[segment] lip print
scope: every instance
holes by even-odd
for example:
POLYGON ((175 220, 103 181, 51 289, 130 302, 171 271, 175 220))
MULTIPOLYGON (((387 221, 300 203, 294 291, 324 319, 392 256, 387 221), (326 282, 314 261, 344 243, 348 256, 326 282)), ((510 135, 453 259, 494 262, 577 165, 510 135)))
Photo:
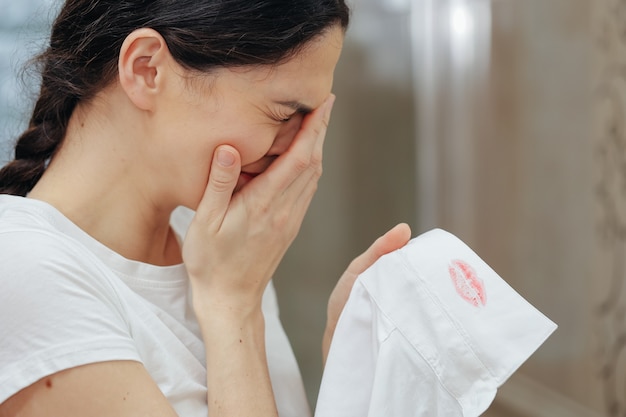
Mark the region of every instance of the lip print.
POLYGON ((483 281, 478 277, 475 271, 466 261, 458 260, 452 260, 448 267, 450 276, 453 284, 458 294, 466 301, 476 307, 481 307, 486 305, 486 293, 483 281))

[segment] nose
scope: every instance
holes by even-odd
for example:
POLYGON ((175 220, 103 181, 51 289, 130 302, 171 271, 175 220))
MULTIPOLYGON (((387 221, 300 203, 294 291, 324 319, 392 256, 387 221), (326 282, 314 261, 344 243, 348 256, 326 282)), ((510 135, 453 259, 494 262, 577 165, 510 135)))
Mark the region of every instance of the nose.
POLYGON ((300 129, 304 115, 297 113, 288 121, 283 124, 278 132, 274 141, 267 154, 269 156, 279 156, 287 150, 300 129))

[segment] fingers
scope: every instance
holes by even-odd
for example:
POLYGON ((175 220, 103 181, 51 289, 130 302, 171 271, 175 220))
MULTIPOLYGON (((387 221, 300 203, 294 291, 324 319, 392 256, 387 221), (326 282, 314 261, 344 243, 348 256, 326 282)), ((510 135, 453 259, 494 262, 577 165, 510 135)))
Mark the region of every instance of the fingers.
POLYGON ((241 161, 239 153, 232 146, 226 145, 222 145, 217 147, 214 153, 210 171, 208 183, 204 194, 198 207, 196 215, 204 220, 211 229, 218 230, 225 216, 241 171, 241 161))
POLYGON ((329 126, 330 118, 336 97, 334 94, 331 94, 325 102, 322 117, 321 124, 317 124, 313 126, 314 134, 321 139, 316 143, 317 146, 315 150, 321 154, 328 126, 329 126))
POLYGON ((382 256, 400 248, 407 244, 411 236, 411 231, 409 226, 405 222, 397 225, 375 241, 365 252, 353 260, 348 269, 349 272, 356 275, 359 275, 376 262, 382 256))
POLYGON ((304 118, 300 130, 293 143, 293 147, 296 148, 304 142, 307 145, 301 147, 307 149, 309 154, 323 150, 322 149, 323 145, 333 107, 336 97, 334 94, 330 94, 322 105, 304 118), (298 136, 304 136, 309 135, 309 141, 298 140, 298 136))
POLYGON ((295 199, 294 211, 305 214, 317 188, 318 182, 322 174, 322 165, 323 147, 335 97, 332 93, 321 107, 303 121, 301 131, 302 138, 295 137, 292 153, 303 158, 301 168, 294 164, 291 176, 291 183, 289 187, 293 191, 295 199))
POLYGON ((280 204, 289 211, 289 217, 299 224, 295 219, 302 219, 317 188, 318 181, 322 172, 322 156, 323 144, 335 96, 331 94, 320 107, 304 117, 299 130, 288 149, 275 160, 262 175, 255 178, 256 182, 255 186, 243 190, 244 194, 254 199, 259 207, 268 206, 276 206, 280 204))
POLYGON ((321 168, 323 145, 333 105, 336 97, 331 94, 322 105, 304 118, 300 129, 288 150, 275 161, 267 172, 268 176, 273 179, 278 187, 285 188, 295 181, 307 182, 313 177, 321 175, 321 168), (309 174, 303 178, 305 171, 309 174))

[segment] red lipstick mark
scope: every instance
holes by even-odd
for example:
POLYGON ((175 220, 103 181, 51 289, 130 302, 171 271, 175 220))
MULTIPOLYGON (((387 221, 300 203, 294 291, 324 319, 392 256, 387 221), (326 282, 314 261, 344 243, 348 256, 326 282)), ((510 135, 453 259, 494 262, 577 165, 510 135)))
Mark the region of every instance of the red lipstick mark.
POLYGON ((459 259, 451 261, 448 268, 450 276, 457 293, 466 301, 476 307, 481 307, 486 305, 486 294, 483 281, 478 277, 474 269, 469 264, 459 259))

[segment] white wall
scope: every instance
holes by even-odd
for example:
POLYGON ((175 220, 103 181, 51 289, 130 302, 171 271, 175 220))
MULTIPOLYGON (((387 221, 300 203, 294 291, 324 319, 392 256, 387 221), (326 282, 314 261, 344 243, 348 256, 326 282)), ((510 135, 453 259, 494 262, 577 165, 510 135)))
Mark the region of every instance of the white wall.
POLYGON ((12 150, 12 143, 27 123, 30 109, 36 88, 32 79, 23 76, 26 61, 38 53, 45 43, 48 34, 49 24, 54 15, 54 10, 57 4, 54 0, 0 0, 0 164, 9 160, 12 150), (21 81, 27 79, 26 83, 21 81))

